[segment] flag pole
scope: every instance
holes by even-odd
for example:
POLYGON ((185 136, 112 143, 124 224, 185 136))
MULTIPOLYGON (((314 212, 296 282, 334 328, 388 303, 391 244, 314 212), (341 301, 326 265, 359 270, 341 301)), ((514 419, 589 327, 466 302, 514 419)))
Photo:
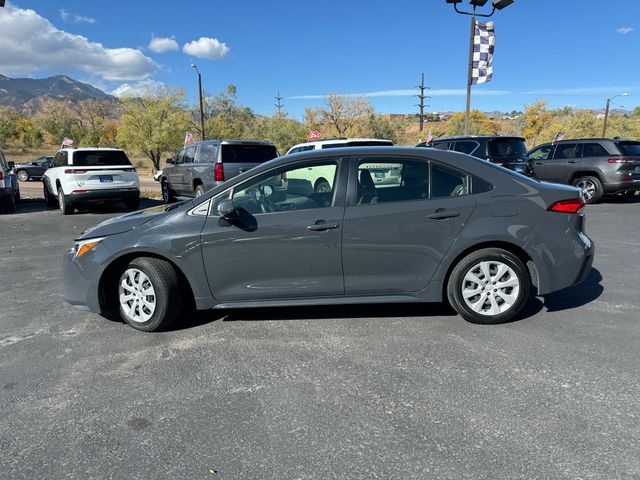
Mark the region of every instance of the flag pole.
POLYGON ((464 131, 464 135, 468 135, 470 128, 470 112, 471 92, 473 68, 473 64, 474 42, 476 17, 475 16, 475 4, 472 17, 471 15, 470 32, 469 54, 468 67, 467 85, 466 96, 465 122, 464 131))

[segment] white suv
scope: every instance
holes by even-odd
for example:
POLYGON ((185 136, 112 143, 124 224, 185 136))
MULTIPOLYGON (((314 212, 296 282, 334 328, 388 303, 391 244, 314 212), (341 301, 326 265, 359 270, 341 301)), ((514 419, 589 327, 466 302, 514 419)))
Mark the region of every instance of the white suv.
POLYGON ((63 214, 72 214, 76 205, 100 202, 123 201, 129 210, 135 210, 139 208, 140 194, 140 182, 136 170, 123 150, 111 148, 65 148, 58 151, 54 158, 50 168, 45 172, 43 178, 45 199, 50 206, 58 205, 63 214))
MULTIPOLYGON (((388 140, 369 138, 341 138, 329 138, 295 145, 288 150, 285 155, 322 149, 350 147, 375 146, 393 146, 393 142, 388 140)), ((335 168, 329 166, 324 167, 316 167, 313 171, 314 175, 312 177, 311 172, 307 175, 301 170, 297 172, 300 180, 306 180, 310 181, 316 193, 330 192, 333 188, 335 168)))

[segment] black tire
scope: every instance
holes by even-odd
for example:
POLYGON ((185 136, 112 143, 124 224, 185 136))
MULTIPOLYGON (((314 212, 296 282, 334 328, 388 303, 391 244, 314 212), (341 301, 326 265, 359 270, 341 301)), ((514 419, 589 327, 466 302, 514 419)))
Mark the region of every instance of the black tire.
POLYGON ((57 200, 54 195, 50 194, 45 182, 43 182, 43 193, 46 204, 49 207, 54 207, 58 206, 57 200))
POLYGON ((586 204, 591 204, 595 203, 603 196, 603 187, 598 177, 588 175, 577 178, 573 181, 573 186, 583 189, 583 196, 586 204), (586 194, 585 192, 590 190, 585 189, 584 185, 592 185, 594 194, 586 194))
POLYGON ((163 199, 165 203, 169 204, 175 201, 175 196, 171 189, 170 188, 167 180, 163 179, 161 183, 161 187, 163 199))
POLYGON ((16 204, 20 202, 21 198, 20 193, 21 192, 17 191, 16 192, 14 195, 14 199, 16 204))
POLYGON ((182 310, 184 302, 180 279, 174 267, 167 261, 160 259, 148 257, 140 257, 132 260, 118 279, 117 285, 112 286, 117 289, 118 304, 121 318, 132 327, 140 331, 151 332, 165 328, 175 321, 182 310), (149 320, 142 322, 131 319, 120 302, 120 285, 126 277, 129 269, 136 269, 141 271, 146 275, 152 286, 155 294, 155 309, 149 320))
MULTIPOLYGON (((497 248, 488 248, 473 252, 461 259, 451 272, 447 286, 447 297, 452 307, 467 321, 479 324, 498 324, 510 321, 517 315, 528 302, 531 288, 531 282, 529 274, 525 266, 520 259, 508 251, 497 248), (516 277, 519 285, 515 298, 510 307, 496 314, 486 313, 480 313, 472 309, 463 297, 462 289, 466 286, 473 290, 474 283, 464 280, 468 273, 473 273, 475 267, 482 262, 498 262, 509 267, 516 277)), ((492 294, 498 290, 493 288, 495 276, 485 280, 484 276, 480 280, 489 281, 486 285, 475 285, 478 292, 477 296, 469 298, 472 303, 485 299, 479 308, 488 304, 491 305, 490 296, 501 302, 499 308, 506 303, 504 297, 514 294, 515 287, 504 288, 500 293, 492 294)), ((498 280, 509 281, 511 273, 506 272, 498 280)))
POLYGON ((74 211, 74 207, 70 201, 66 197, 61 186, 58 189, 58 205, 60 210, 63 215, 71 215, 74 211))
POLYGON ((127 210, 132 211, 138 210, 140 206, 140 196, 135 196, 137 197, 125 200, 125 203, 127 210))
POLYGON ((314 186, 314 192, 317 193, 323 193, 330 192, 332 191, 331 186, 327 180, 323 178, 319 178, 316 182, 314 186))
POLYGON ((16 211, 16 204, 14 195, 8 194, 10 195, 0 195, 0 213, 12 213, 16 211))
POLYGON ((24 182, 28 181, 30 178, 30 176, 27 170, 21 169, 15 172, 19 181, 24 182))
POLYGON ((204 194, 205 192, 203 185, 197 185, 194 191, 194 195, 196 198, 204 194))

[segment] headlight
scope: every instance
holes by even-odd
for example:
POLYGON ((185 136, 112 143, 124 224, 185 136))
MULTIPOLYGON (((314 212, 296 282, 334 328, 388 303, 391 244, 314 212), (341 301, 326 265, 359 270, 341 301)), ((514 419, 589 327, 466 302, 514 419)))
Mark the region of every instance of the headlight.
POLYGON ((80 257, 98 245, 98 244, 107 237, 102 237, 100 238, 95 238, 84 240, 76 241, 74 245, 74 254, 75 252, 74 258, 80 257))

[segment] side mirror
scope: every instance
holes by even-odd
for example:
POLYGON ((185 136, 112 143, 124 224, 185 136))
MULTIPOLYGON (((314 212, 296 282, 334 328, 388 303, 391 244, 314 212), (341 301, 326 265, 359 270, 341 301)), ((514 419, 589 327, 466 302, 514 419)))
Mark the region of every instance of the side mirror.
POLYGON ((236 209, 234 203, 232 199, 226 199, 222 200, 218 206, 218 215, 222 218, 227 219, 232 218, 236 216, 236 209))
POLYGON ((175 164, 175 159, 173 158, 167 158, 166 161, 167 164, 175 164))
POLYGON ((38 165, 37 162, 31 162, 31 165, 37 166, 38 165))
POLYGON ((15 167, 15 162, 13 161, 8 161, 7 165, 9 170, 13 170, 15 167))

